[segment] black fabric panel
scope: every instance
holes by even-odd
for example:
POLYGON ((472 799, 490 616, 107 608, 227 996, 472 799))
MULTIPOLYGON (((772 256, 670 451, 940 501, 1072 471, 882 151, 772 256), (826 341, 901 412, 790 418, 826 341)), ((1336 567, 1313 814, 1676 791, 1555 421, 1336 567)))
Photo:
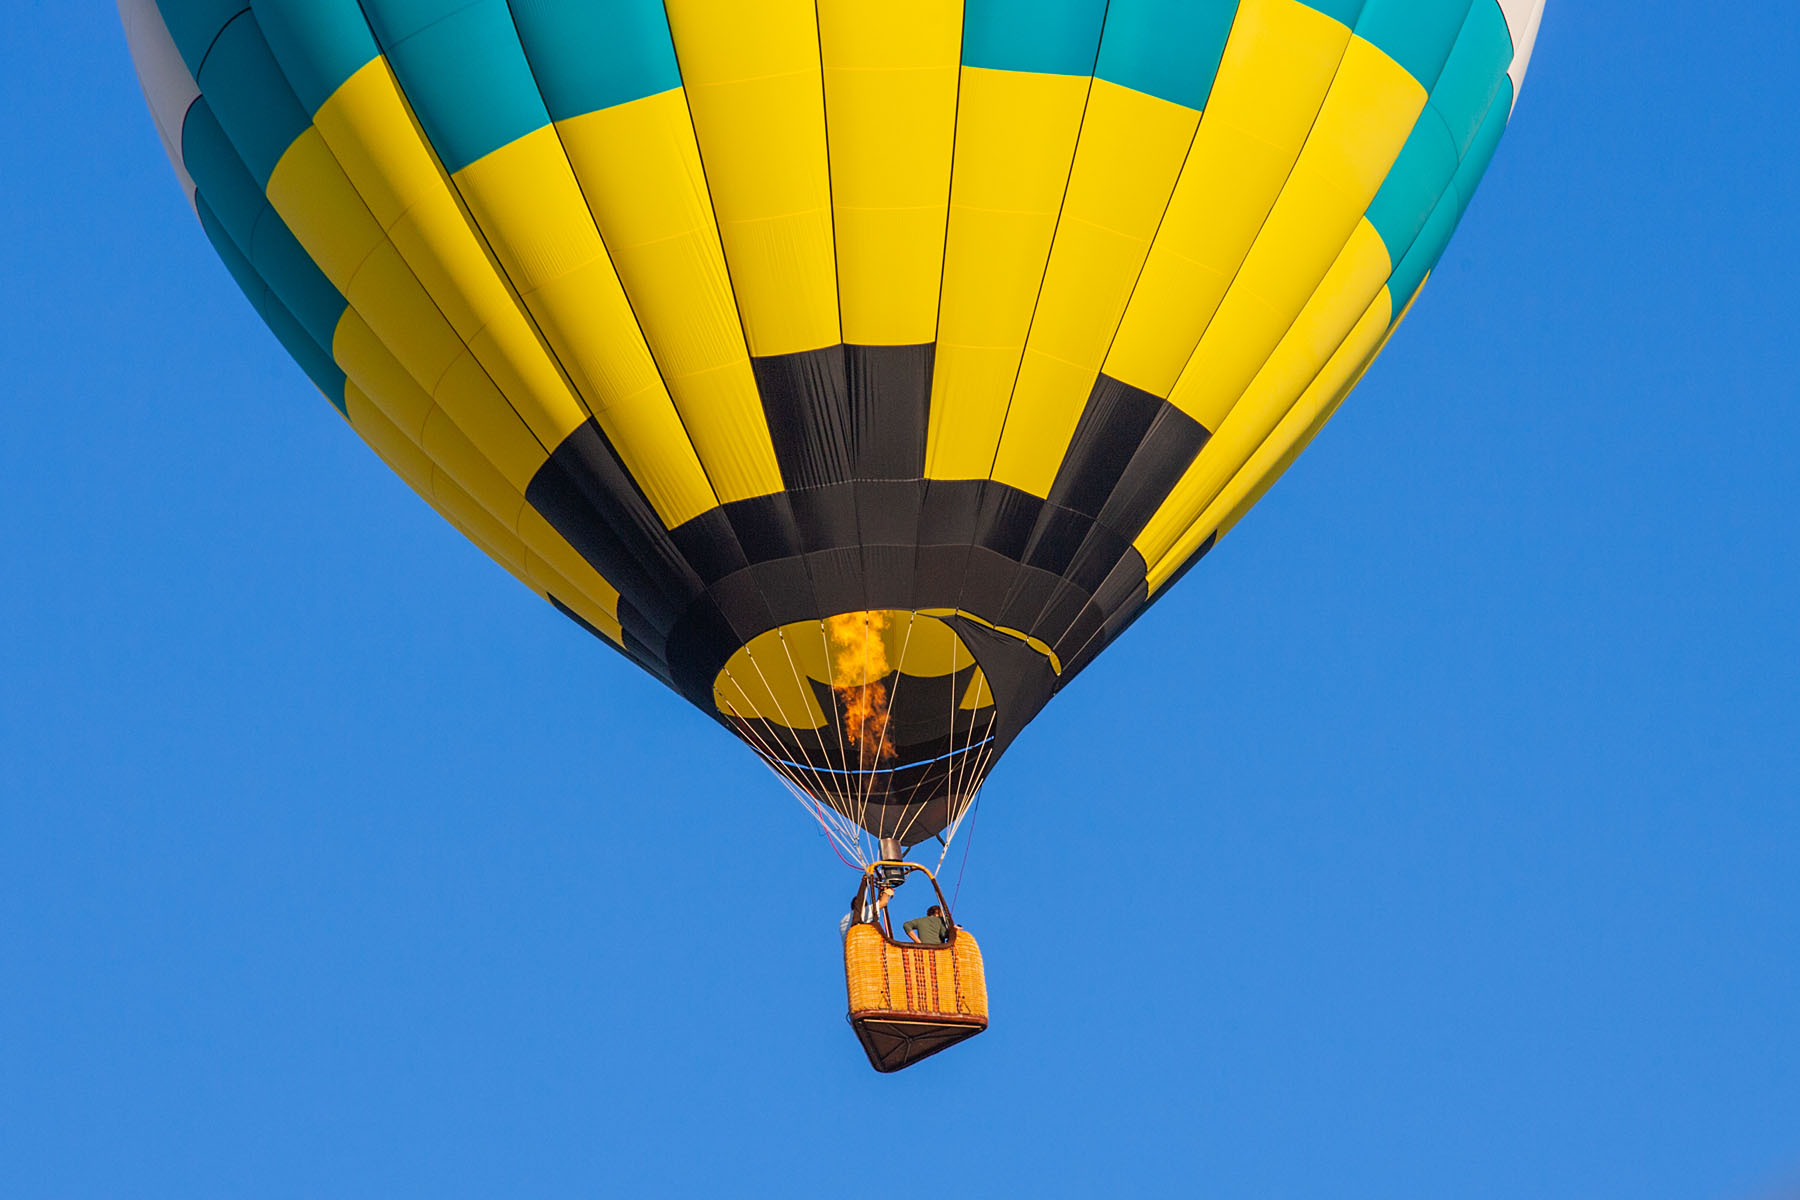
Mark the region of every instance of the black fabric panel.
POLYGON ((946 617, 981 666, 995 699, 998 722, 995 727, 996 753, 1002 752, 1053 695, 1056 687, 1056 676, 1048 660, 1024 642, 962 617, 946 617))
POLYGON ((1097 518, 1165 402, 1150 393, 1102 375, 1095 382, 1048 496, 1050 502, 1097 518))
POLYGON ((1022 559, 1044 505, 1039 498, 1005 485, 990 482, 982 490, 977 517, 976 544, 1015 560, 1022 559))
POLYGON ((802 538, 789 496, 783 493, 734 502, 725 506, 725 511, 748 562, 752 564, 796 556, 802 552, 802 538))
POLYGON ((942 545, 938 546, 921 546, 916 549, 914 565, 914 587, 912 601, 907 607, 913 610, 937 607, 956 607, 970 553, 965 545, 942 545))
POLYGON ((1051 643, 1061 661, 1062 671, 1057 683, 1058 690, 1065 686, 1089 664, 1102 644, 1098 639, 1105 625, 1104 612, 1092 603, 1088 603, 1081 611, 1077 618, 1057 641, 1051 643))
POLYGON ((1043 508, 1022 559, 1034 567, 1060 575, 1065 573, 1095 524, 1092 517, 1071 509, 1047 503, 1043 508))
POLYGON ((718 673, 740 645, 731 626, 711 596, 702 596, 683 615, 669 638, 669 677, 675 689, 710 716, 720 719, 711 694, 718 673))
POLYGON ((1103 507, 1098 520, 1130 540, 1136 538, 1211 437, 1209 431, 1175 407, 1164 403, 1103 507))
POLYGON ((844 346, 844 356, 853 422, 853 477, 859 480, 917 480, 924 475, 929 406, 935 351, 935 344, 904 346, 844 346))
POLYGON ((1089 595, 1096 593, 1106 578, 1124 557, 1133 550, 1131 542, 1105 525, 1096 524, 1090 530, 1063 573, 1071 583, 1089 595))
POLYGON ((864 544, 910 545, 917 541, 927 483, 922 478, 902 481, 858 481, 854 486, 856 510, 860 535, 864 544))
MULTIPOLYGON (((708 590, 731 626, 740 645, 746 644, 760 634, 783 623, 775 618, 753 572, 747 568, 713 582, 708 590)), ((810 584, 801 576, 802 590, 810 597, 810 584)))
POLYGON ((671 532, 671 537, 693 570, 703 582, 709 584, 748 565, 748 559, 725 508, 716 508, 688 521, 671 532))
POLYGON ((986 618, 1007 628, 1020 629, 1036 634, 1038 618, 1063 581, 1059 575, 1026 565, 1018 567, 1004 605, 997 616, 989 616, 991 609, 982 613, 986 618))
POLYGON ((986 486, 985 481, 926 480, 916 539, 921 546, 967 546, 975 541, 980 493, 986 486))
POLYGON ((845 367, 845 347, 831 347, 751 360, 783 482, 790 489, 847 481, 852 479, 854 422, 845 367))
POLYGON ((862 543, 857 514, 855 485, 846 482, 826 486, 792 489, 787 493, 803 549, 807 551, 853 549, 862 543))
POLYGON ((863 565, 865 576, 865 610, 912 610, 919 606, 915 604, 917 548, 910 545, 868 545, 863 548, 863 565))
POLYGON ((525 497, 537 512, 645 617, 660 634, 667 634, 703 586, 593 420, 577 427, 551 455, 527 486, 525 497))
POLYGON ((1090 595, 1065 580, 1060 582, 1033 624, 1031 633, 1055 648, 1063 642, 1084 611, 1100 612, 1092 605, 1090 595))
POLYGON ((1105 616, 1100 629, 1083 631, 1084 636, 1077 639, 1072 630, 1067 642, 1063 683, 1088 664, 1122 631, 1148 603, 1146 575, 1147 567, 1141 555, 1134 549, 1112 572, 1094 597, 1094 608, 1105 616))
POLYGON ((635 639, 638 643, 656 648, 655 653, 660 660, 666 657, 664 647, 668 630, 657 626, 627 596, 620 594, 615 611, 626 639, 635 639))
POLYGON ((1016 561, 985 547, 977 546, 968 552, 957 591, 945 602, 946 606, 960 607, 993 620, 985 615, 1003 610, 1021 569, 1016 561))
POLYGON ((816 606, 812 616, 821 617, 866 610, 867 585, 860 548, 850 548, 818 551, 805 556, 816 606))

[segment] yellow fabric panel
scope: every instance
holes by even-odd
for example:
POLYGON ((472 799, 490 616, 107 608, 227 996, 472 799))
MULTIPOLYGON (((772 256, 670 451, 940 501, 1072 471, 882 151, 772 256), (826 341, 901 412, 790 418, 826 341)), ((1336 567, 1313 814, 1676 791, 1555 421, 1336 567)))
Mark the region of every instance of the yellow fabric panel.
MULTIPOLYGON (((1149 565, 1148 582, 1153 592, 1218 528, 1219 523, 1254 487, 1259 476, 1249 468, 1292 409, 1317 413, 1350 387, 1385 338, 1391 311, 1385 285, 1388 272, 1386 250, 1373 228, 1365 221, 1291 331, 1135 542, 1149 565)), ((1271 448, 1262 465, 1272 467, 1281 453, 1271 448)), ((1311 417, 1303 417, 1292 429, 1296 435, 1311 417)))
MULTIPOLYGON (((437 321, 448 322, 456 337, 472 346, 485 371, 544 448, 557 446, 588 415, 544 348, 471 224, 455 192, 428 145, 385 60, 376 59, 357 72, 328 99, 315 116, 314 126, 347 181, 437 309, 437 321)), ((314 257, 330 256, 329 243, 303 240, 314 257)), ((388 338, 394 334, 374 314, 366 314, 388 338)), ((420 377, 427 389, 435 377, 420 377)))
POLYGON ((1075 161, 992 477, 1041 497, 1047 496, 1139 274, 1201 116, 1193 110, 1097 79, 1092 86, 1075 161))
POLYGON ((452 333, 390 243, 385 243, 366 259, 349 289, 351 308, 339 322, 331 352, 347 373, 363 377, 397 422, 412 429, 409 411, 417 419, 421 405, 410 389, 414 387, 445 408, 482 452, 521 492, 548 455, 473 357, 468 347, 452 333))
POLYGON ((962 81, 931 406, 926 474, 933 479, 989 478, 1067 183, 1091 80, 1085 77, 1058 76, 964 67, 962 81))
POLYGON ((1106 375, 1166 398, 1207 327, 1288 178, 1330 88, 1351 37, 1349 28, 1296 0, 1242 0, 1193 146, 1104 368, 1106 375))
POLYGON ((715 682, 714 698, 720 712, 748 719, 757 718, 772 720, 792 729, 819 729, 828 721, 808 680, 830 680, 829 654, 819 622, 802 622, 762 633, 734 654, 715 682))
POLYGON ((379 408, 392 423, 415 442, 422 439, 425 421, 435 406, 430 397, 412 378, 353 309, 347 309, 340 319, 331 349, 333 358, 359 388, 366 401, 379 408))
POLYGON ((345 392, 346 414, 353 428, 382 460, 404 480, 428 480, 431 466, 430 459, 416 441, 390 419, 355 380, 346 381, 345 392))
POLYGON ((331 283, 343 292, 366 257, 386 239, 383 231, 349 181, 317 128, 308 128, 282 155, 268 181, 266 192, 272 206, 331 283))
POLYGON ((522 494, 547 456, 470 352, 463 353, 443 376, 433 394, 434 400, 522 494))
POLYGON ((517 532, 519 510, 525 506, 524 496, 495 469, 441 408, 437 408, 428 416, 420 444, 435 465, 449 474, 461 489, 469 494, 510 531, 517 532))
POLYGON ((971 711, 994 705, 994 697, 985 675, 978 667, 972 677, 958 706, 960 710, 971 711))
POLYGON ((818 7, 820 51, 823 62, 839 294, 844 341, 855 344, 902 345, 929 343, 935 336, 955 130, 963 13, 962 0, 820 0, 818 7))
POLYGON ((817 24, 813 0, 767 0, 753 5, 737 0, 668 0, 665 7, 751 355, 767 356, 832 346, 840 341, 830 188, 817 24))
POLYGON ((454 177, 466 205, 555 356, 615 446, 666 525, 672 528, 717 504, 678 416, 554 127, 545 126, 467 166, 454 177))
POLYGON ((653 356, 674 401, 675 412, 644 404, 632 413, 607 413, 600 418, 614 444, 669 445, 669 454, 632 470, 649 490, 644 474, 671 476, 657 486, 685 497, 688 505, 715 494, 724 503, 782 490, 782 482, 749 360, 686 103, 678 89, 564 121, 559 127, 564 147, 653 356))
POLYGON ((1427 93, 1401 66, 1361 38, 1352 39, 1304 150, 1212 322, 1168 398, 1207 428, 1216 430, 1338 258, 1397 157, 1425 103, 1427 93))

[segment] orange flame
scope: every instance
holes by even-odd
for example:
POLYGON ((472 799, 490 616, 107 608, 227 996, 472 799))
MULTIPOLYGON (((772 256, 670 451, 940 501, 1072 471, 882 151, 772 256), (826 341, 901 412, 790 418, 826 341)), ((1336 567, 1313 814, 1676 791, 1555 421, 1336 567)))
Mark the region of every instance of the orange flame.
POLYGON ((846 731, 858 747, 864 760, 871 758, 878 762, 893 757, 895 750, 887 732, 889 720, 887 689, 882 681, 891 672, 883 633, 892 620, 884 611, 848 613, 826 619, 826 627, 832 651, 831 682, 843 706, 846 731))

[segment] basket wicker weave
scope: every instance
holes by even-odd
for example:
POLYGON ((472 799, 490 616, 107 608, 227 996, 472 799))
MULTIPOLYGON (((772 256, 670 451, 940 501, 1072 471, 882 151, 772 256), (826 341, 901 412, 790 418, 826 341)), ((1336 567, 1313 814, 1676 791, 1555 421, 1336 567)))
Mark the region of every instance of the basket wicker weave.
POLYGON ((873 924, 852 925, 844 942, 850 1021, 876 1071, 894 1072, 983 1031, 988 1024, 988 1007, 981 951, 974 937, 961 928, 953 929, 949 942, 941 946, 892 942, 873 924))

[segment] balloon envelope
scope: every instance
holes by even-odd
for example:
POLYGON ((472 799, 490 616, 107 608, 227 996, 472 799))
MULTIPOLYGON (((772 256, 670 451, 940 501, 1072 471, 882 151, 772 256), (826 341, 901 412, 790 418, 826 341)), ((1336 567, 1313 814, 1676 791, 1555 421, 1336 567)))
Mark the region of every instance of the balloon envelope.
POLYGON ((999 755, 1032 717, 1242 516, 1328 419, 1380 349, 1445 247, 1506 125, 1536 32, 1542 0, 342 0, 119 0, 137 68, 160 131, 209 239, 270 327, 359 436, 458 530, 570 618, 732 729, 840 825, 913 843, 954 825, 999 755))

